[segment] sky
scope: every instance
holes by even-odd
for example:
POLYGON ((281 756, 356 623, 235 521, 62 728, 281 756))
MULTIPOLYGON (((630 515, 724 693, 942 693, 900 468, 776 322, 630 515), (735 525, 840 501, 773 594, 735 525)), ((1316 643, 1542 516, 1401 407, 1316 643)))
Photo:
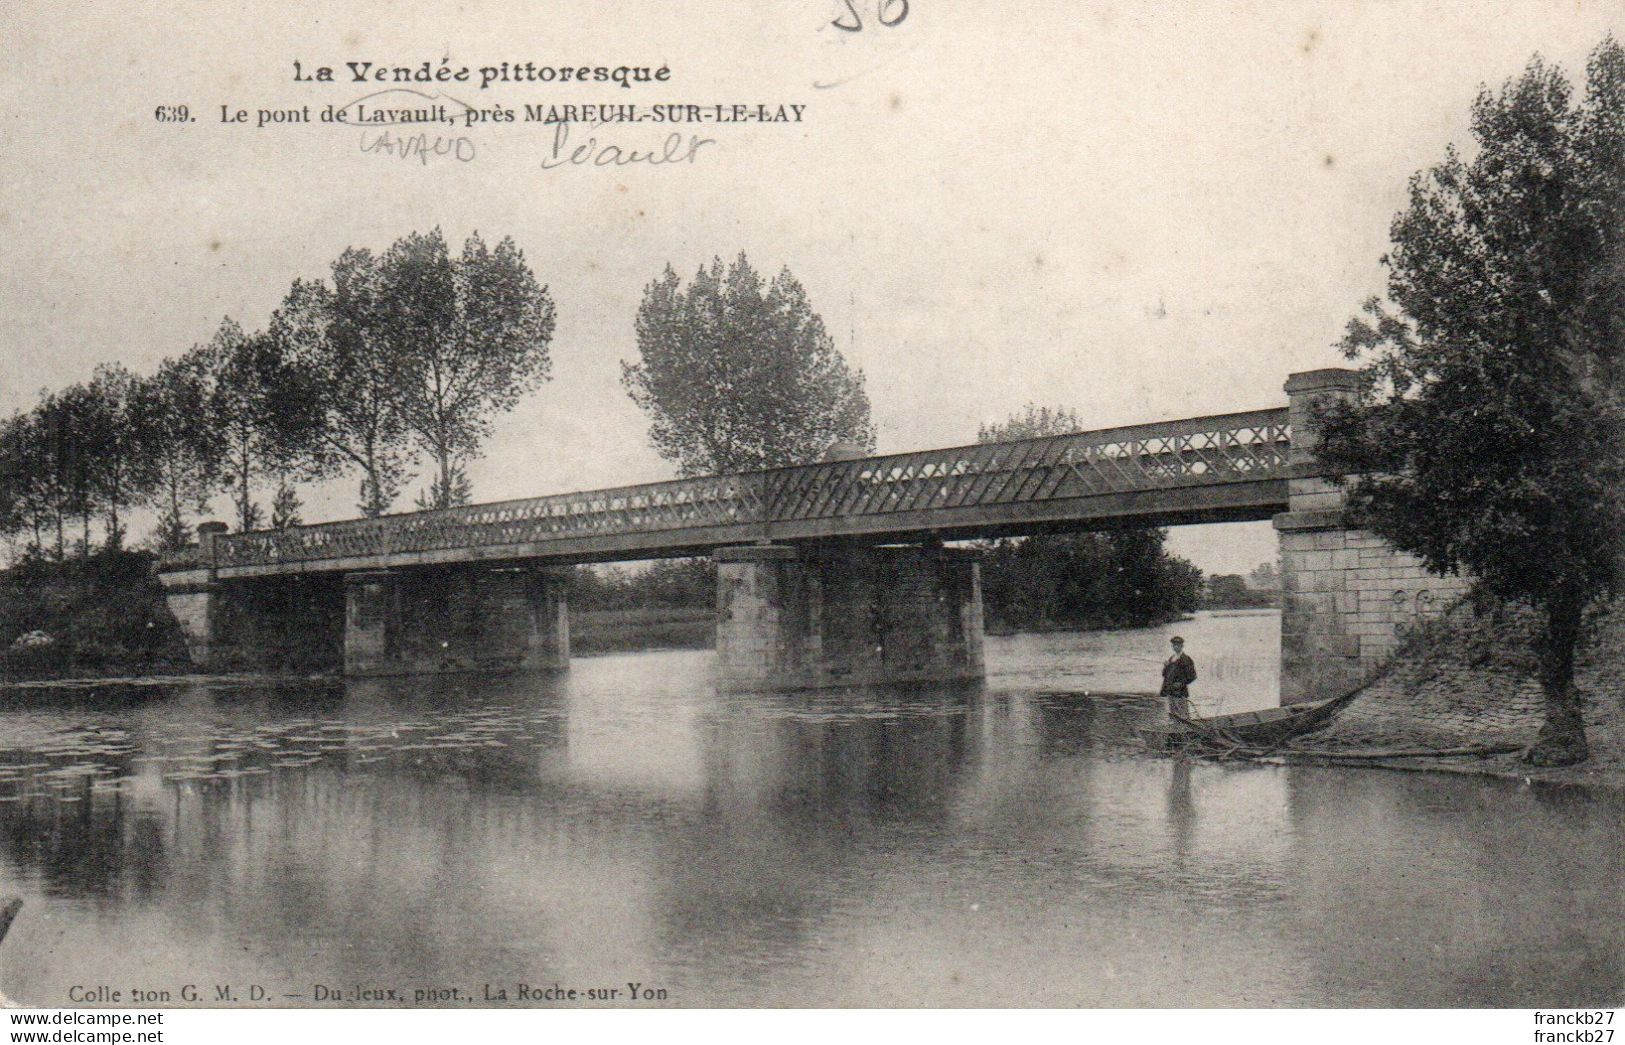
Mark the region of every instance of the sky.
MULTIPOLYGON (((882 453, 956 445, 1030 402, 1073 409, 1090 428, 1282 405, 1289 372, 1346 364, 1333 346, 1345 322, 1385 281, 1380 259, 1409 177, 1467 139, 1466 110, 1479 88, 1517 75, 1535 51, 1579 74, 1588 51, 1625 24, 1625 6, 1612 2, 1182 2, 1178 4, 911 0, 900 23, 880 25, 876 0, 852 0, 863 29, 850 33, 846 0, 386 3, 239 5, 177 1, 130 16, 111 6, 10 2, 0 12, 10 60, 0 73, 0 409, 9 412, 113 359, 140 371, 209 337, 224 316, 261 328, 293 279, 319 277, 346 246, 383 249, 404 233, 439 226, 455 244, 472 232, 515 239, 558 307, 550 382, 501 419, 470 474, 480 501, 671 478, 673 468, 648 447, 646 421, 620 387, 620 361, 636 357, 632 320, 643 288, 669 263, 686 276, 713 257, 746 253, 760 270, 794 272, 850 362, 864 369, 882 453), (473 82, 421 88, 473 107, 517 109, 520 120, 440 131, 473 159, 388 156, 362 127, 328 124, 256 126, 259 110, 341 107, 385 85, 352 83, 344 62, 418 65, 474 68, 473 82), (553 166, 556 127, 521 120, 525 104, 804 105, 801 123, 676 126, 711 141, 681 165, 553 166), (653 84, 478 83, 478 68, 502 63, 669 67, 669 80, 653 84), (335 68, 337 83, 294 82, 293 62, 335 68), (158 122, 156 107, 188 104, 195 123, 158 122)), ((1244 572, 1275 555, 1269 523, 1176 528, 1170 544, 1210 572, 1244 572)), ((658 149, 672 126, 573 128, 571 142, 658 149)), ((354 515, 356 476, 306 492, 308 520, 354 515)))

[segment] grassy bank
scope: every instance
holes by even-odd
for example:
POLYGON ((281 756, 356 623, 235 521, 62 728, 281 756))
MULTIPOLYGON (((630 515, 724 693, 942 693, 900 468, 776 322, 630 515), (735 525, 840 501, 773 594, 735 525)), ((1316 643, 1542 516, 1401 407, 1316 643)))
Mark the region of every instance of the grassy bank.
MULTIPOLYGON (((1305 739, 1302 746, 1316 748, 1433 748, 1532 743, 1542 720, 1542 699, 1535 673, 1536 615, 1518 607, 1464 603, 1448 615, 1417 630, 1380 677, 1368 685, 1328 729, 1305 739)), ((1625 666, 1619 658, 1625 647, 1625 603, 1624 599, 1593 613, 1577 660, 1575 682, 1582 697, 1591 759, 1575 767, 1539 769, 1523 764, 1514 753, 1482 759, 1398 759, 1405 767, 1479 771, 1526 779, 1625 787, 1625 666)))
POLYGON ((572 654, 583 655, 653 649, 699 649, 712 647, 714 641, 715 611, 710 607, 654 607, 648 608, 608 610, 571 610, 570 621, 572 654))
POLYGON ((64 562, 28 561, 0 573, 0 677, 14 679, 88 675, 187 671, 191 668, 182 636, 165 603, 163 591, 154 574, 152 555, 140 552, 102 552, 85 559, 71 559, 64 562))
POLYGON ((1165 613, 1129 618, 1118 616, 1094 616, 1056 620, 1045 618, 1016 621, 987 617, 984 624, 984 634, 990 636, 1007 636, 1021 634, 1103 632, 1133 630, 1160 627, 1167 624, 1194 619, 1190 610, 1171 610, 1165 613))

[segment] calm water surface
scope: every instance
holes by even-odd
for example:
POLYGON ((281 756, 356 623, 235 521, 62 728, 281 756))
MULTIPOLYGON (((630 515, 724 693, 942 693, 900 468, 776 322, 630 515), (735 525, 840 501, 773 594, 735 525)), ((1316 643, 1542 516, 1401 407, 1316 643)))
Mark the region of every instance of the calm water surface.
MULTIPOLYGON (((0 693, 0 892, 23 895, 26 908, 0 952, 0 989, 25 1004, 66 1005, 75 986, 169 990, 266 989, 266 1004, 312 1004, 323 989, 457 990, 462 998, 526 985, 620 989, 632 980, 680 1005, 1181 1005, 1588 1006, 1620 1001, 1625 973, 1620 925, 1622 800, 1615 794, 1424 774, 1195 764, 1146 756, 1132 731, 1157 713, 1150 699, 1171 628, 989 639, 986 686, 874 693, 718 697, 709 686, 710 653, 681 651, 579 659, 560 677, 129 689, 76 695, 0 693)), ((1205 616, 1179 625, 1202 673, 1194 694, 1204 712, 1266 706, 1274 702, 1278 623, 1272 612, 1205 616)))

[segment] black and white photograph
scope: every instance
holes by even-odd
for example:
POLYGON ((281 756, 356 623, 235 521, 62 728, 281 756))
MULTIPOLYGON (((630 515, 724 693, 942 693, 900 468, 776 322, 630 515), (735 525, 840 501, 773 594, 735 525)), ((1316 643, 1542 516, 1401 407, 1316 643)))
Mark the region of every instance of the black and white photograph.
POLYGON ((0 0, 0 996, 8 1041, 222 1041, 255 1023, 266 1040, 523 1038, 664 1009, 780 1011, 751 1040, 795 1026, 781 1010, 913 1010, 1066 1010, 1049 1036, 1194 1041, 1251 1012, 1259 1043, 1295 1013, 1326 1040, 1455 1040, 1475 1017, 1509 1042, 1609 1042, 1625 986, 1625 8, 1616 0, 774 0, 71 4, 0 0))

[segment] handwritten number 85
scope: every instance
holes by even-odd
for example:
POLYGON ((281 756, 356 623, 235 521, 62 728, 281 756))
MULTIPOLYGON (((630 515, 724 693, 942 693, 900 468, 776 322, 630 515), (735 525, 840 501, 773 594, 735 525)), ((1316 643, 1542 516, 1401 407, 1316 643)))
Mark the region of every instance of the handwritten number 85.
MULTIPOLYGON (((903 21, 909 13, 909 0, 876 0, 876 20, 884 27, 893 27, 903 21)), ((863 28, 863 21, 853 0, 842 0, 852 20, 849 25, 839 17, 831 23, 836 28, 849 32, 860 32, 863 28)))

